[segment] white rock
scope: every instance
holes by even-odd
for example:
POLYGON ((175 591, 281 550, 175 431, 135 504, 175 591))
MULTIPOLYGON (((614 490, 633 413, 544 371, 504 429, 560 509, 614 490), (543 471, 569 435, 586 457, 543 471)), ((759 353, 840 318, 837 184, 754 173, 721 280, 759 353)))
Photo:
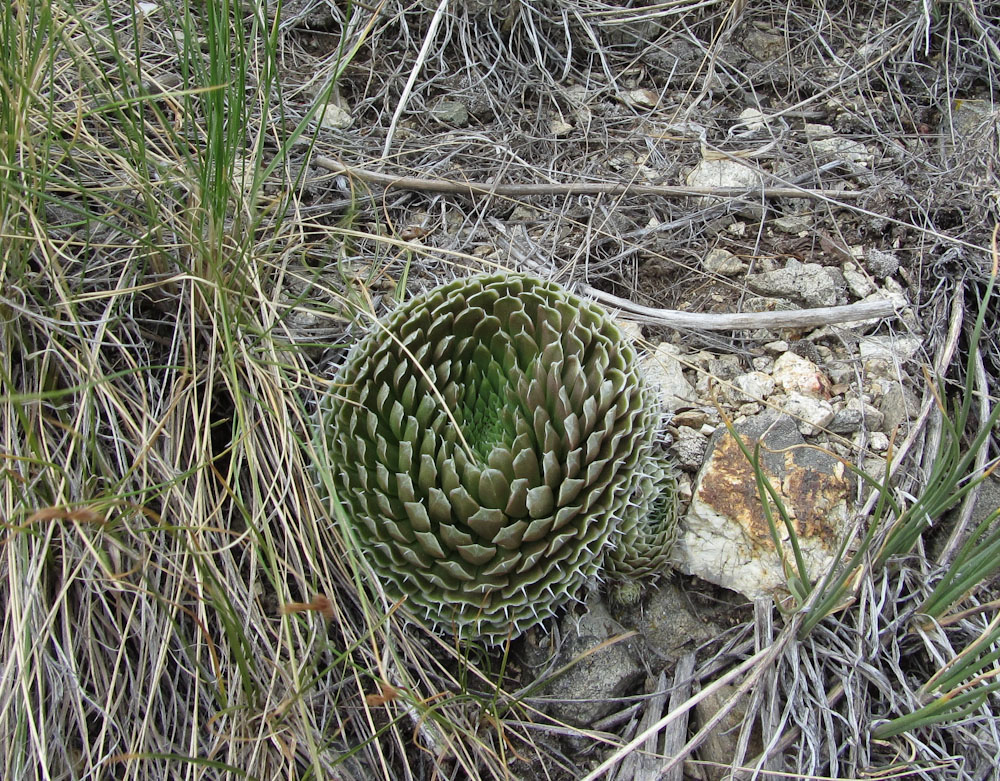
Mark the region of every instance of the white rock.
POLYGON ((843 273, 849 289, 853 294, 859 298, 864 298, 872 294, 875 290, 875 285, 862 273, 857 268, 850 265, 846 265, 843 269, 843 273))
POLYGON ((438 101, 431 110, 430 113, 433 118, 445 124, 462 127, 468 124, 469 118, 469 114, 468 107, 462 102, 445 98, 438 101))
POLYGON ((649 381, 659 388, 663 404, 666 409, 672 411, 682 406, 694 405, 697 397, 694 389, 683 374, 683 366, 677 356, 681 353, 678 347, 668 343, 660 343, 653 352, 642 360, 640 369, 649 381))
POLYGON ((741 112, 739 116, 740 122, 745 126, 748 131, 754 131, 763 130, 766 124, 764 115, 758 108, 748 107, 741 112))
POLYGON ((788 394, 782 405, 783 411, 794 419, 800 433, 804 436, 812 436, 829 425, 834 418, 835 412, 830 402, 800 393, 794 392, 788 394))
POLYGON ((783 217, 775 218, 772 222, 773 227, 781 232, 789 234, 796 235, 810 229, 813 224, 813 218, 808 215, 788 215, 783 217))
MULTIPOLYGON (((870 302, 874 301, 883 302, 887 300, 891 302, 901 320, 908 324, 915 324, 916 319, 906 296, 892 278, 884 280, 883 286, 870 295, 863 298, 862 302, 870 302)), ((878 326, 881 322, 880 318, 870 318, 865 320, 851 321, 840 326, 860 330, 868 330, 878 326)))
POLYGON ((640 324, 632 320, 616 319, 615 324, 626 338, 634 342, 638 342, 642 340, 642 329, 640 324))
POLYGON ((696 470, 702 466, 708 442, 707 437, 686 426, 677 427, 677 433, 670 447, 671 452, 679 466, 686 469, 696 470))
POLYGON ((325 105, 317 114, 317 119, 322 126, 334 129, 345 129, 351 126, 353 119, 349 111, 335 103, 332 102, 325 105))
POLYGON ((914 336, 908 335, 887 336, 883 335, 867 336, 860 340, 858 347, 862 360, 867 361, 873 359, 896 363, 904 362, 914 357, 920 350, 923 344, 922 340, 914 336))
POLYGON ((677 490, 677 495, 679 500, 686 503, 690 501, 693 494, 693 485, 691 477, 687 473, 682 473, 676 478, 677 490))
MULTIPOLYGON (((760 172, 754 168, 732 160, 724 159, 702 160, 687 176, 686 182, 689 187, 726 187, 750 189, 761 186, 762 180, 760 172)), ((719 198, 707 197, 703 200, 712 203, 718 202, 719 198)))
POLYGON ((574 126, 563 119, 557 118, 551 121, 549 125, 550 134, 559 139, 568 135, 572 132, 574 126))
POLYGON ((760 371, 753 371, 741 375, 732 380, 733 387, 735 386, 732 400, 737 403, 755 402, 765 400, 775 391, 775 381, 773 377, 760 371))
POLYGON ((873 452, 880 453, 886 452, 889 447, 889 438, 885 433, 876 431, 871 433, 869 441, 870 448, 873 452))
POLYGON ((821 307, 836 305, 838 298, 838 285, 834 278, 826 268, 817 263, 803 263, 794 259, 789 259, 784 268, 757 274, 751 274, 746 279, 749 288, 760 295, 785 298, 800 301, 810 306, 821 307))
POLYGON ((824 124, 807 123, 804 128, 807 138, 814 139, 827 138, 834 135, 834 131, 832 126, 824 124))
POLYGON ((765 62, 776 60, 785 57, 788 51, 788 43, 785 35, 778 32, 750 28, 741 36, 740 45, 748 52, 760 61, 765 62))
POLYGON ((654 108, 658 105, 660 100, 659 96, 655 91, 644 88, 638 88, 626 92, 623 96, 625 102, 631 105, 649 108, 654 108))
POLYGON ((748 264, 732 253, 722 248, 715 248, 708 252, 702 262, 703 270, 708 273, 726 276, 741 274, 747 270, 748 264))
POLYGON ((809 142, 816 156, 840 159, 862 165, 866 165, 875 158, 864 144, 850 139, 839 137, 831 137, 833 138, 815 139, 809 142))
POLYGON ((787 392, 793 392, 815 396, 823 396, 830 385, 828 380, 815 363, 803 357, 791 352, 786 352, 775 360, 772 375, 775 382, 787 392))

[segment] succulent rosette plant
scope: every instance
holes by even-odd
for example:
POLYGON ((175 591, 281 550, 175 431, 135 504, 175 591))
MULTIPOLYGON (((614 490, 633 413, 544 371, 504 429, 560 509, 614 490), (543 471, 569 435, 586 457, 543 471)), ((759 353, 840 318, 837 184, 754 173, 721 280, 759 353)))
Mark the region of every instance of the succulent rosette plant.
POLYGON ((352 525, 352 534, 391 599, 404 598, 412 613, 459 637, 498 642, 547 618, 603 573, 612 579, 642 577, 662 568, 676 532, 673 483, 655 438, 662 422, 659 408, 637 370, 635 351, 604 311, 551 282, 520 274, 498 273, 463 278, 415 297, 377 324, 352 350, 324 407, 322 431, 334 470, 334 487, 352 525))

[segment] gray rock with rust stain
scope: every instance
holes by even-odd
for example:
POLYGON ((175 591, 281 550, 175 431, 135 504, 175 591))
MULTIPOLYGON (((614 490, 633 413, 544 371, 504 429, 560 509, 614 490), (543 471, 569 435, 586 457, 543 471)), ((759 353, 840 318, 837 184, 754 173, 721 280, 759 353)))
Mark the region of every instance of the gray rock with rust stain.
MULTIPOLYGON (((710 440, 708 456, 697 478, 688 515, 682 520, 680 535, 674 554, 682 571, 753 598, 785 595, 785 576, 758 494, 754 472, 733 438, 723 429, 710 440)), ((818 450, 796 447, 805 443, 792 417, 768 411, 747 420, 736 427, 739 434, 752 453, 756 441, 761 443, 760 457, 764 473, 779 495, 793 522, 811 578, 822 576, 832 564, 839 541, 847 528, 850 485, 843 463, 818 450)), ((779 535, 786 560, 792 560, 785 527, 776 514, 779 535)))

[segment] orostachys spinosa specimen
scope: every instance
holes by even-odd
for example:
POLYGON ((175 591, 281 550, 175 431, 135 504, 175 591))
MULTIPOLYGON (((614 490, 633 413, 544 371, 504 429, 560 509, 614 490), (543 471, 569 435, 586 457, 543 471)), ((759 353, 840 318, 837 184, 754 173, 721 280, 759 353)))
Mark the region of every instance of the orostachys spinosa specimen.
POLYGON ((322 408, 320 435, 328 453, 333 485, 351 526, 351 534, 391 600, 405 599, 406 608, 444 632, 492 643, 520 634, 578 596, 585 584, 602 578, 629 582, 661 570, 676 534, 675 483, 656 438, 663 425, 659 404, 637 371, 636 352, 604 310, 551 282, 520 274, 494 273, 460 279, 415 297, 373 327, 352 350, 322 408))

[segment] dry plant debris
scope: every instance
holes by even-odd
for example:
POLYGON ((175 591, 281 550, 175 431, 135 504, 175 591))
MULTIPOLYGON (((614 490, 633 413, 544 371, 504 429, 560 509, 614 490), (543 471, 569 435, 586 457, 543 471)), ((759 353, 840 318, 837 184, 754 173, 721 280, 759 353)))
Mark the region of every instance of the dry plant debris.
MULTIPOLYGON (((122 778, 569 779, 614 770, 640 745, 660 754, 636 767, 714 778, 723 761, 742 779, 758 771, 833 778, 873 775, 977 781, 994 773, 1000 745, 993 694, 961 720, 875 741, 873 728, 922 704, 920 686, 981 635, 995 609, 995 583, 968 594, 966 609, 931 627, 912 617, 950 562, 976 505, 969 496, 955 520, 935 518, 913 554, 856 574, 852 600, 802 639, 768 602, 749 618, 703 586, 683 580, 690 601, 731 627, 695 653, 692 674, 674 684, 691 698, 637 693, 590 731, 548 717, 520 658, 533 645, 553 657, 564 630, 551 625, 500 651, 457 645, 412 626, 396 608, 377 601, 313 480, 312 430, 336 369, 371 320, 427 289, 474 272, 525 271, 652 309, 722 315, 890 300, 918 315, 852 327, 756 328, 710 333, 649 323, 644 338, 679 343, 699 406, 677 410, 692 454, 712 421, 711 390, 741 381, 725 402, 736 416, 763 363, 795 349, 817 365, 856 402, 845 442, 819 431, 829 449, 862 464, 881 457, 864 437, 874 409, 895 414, 896 498, 906 504, 930 472, 941 417, 919 367, 929 364, 955 394, 964 388, 963 336, 986 278, 990 230, 998 220, 997 3, 607 3, 600 0, 342 4, 313 0, 204 3, 19 0, 0 9, 0 458, 3 462, 0 659, 0 774, 7 778, 122 778), (746 715, 724 758, 708 755, 703 733, 672 727, 711 689, 730 692, 746 715), (920 343, 911 360, 881 360, 878 392, 856 346, 867 329, 920 343), (406 189, 404 179, 451 182, 451 189, 406 189), (493 195, 471 195, 467 183, 488 184, 493 195), (673 759, 656 739, 669 727, 673 759)), ((976 414, 996 395, 1000 364, 995 303, 974 365, 976 414)), ((665 666, 646 646, 639 646, 654 681, 665 666)), ((995 465, 995 439, 976 456, 979 470, 995 465)), ((857 524, 872 508, 859 489, 857 524)))

